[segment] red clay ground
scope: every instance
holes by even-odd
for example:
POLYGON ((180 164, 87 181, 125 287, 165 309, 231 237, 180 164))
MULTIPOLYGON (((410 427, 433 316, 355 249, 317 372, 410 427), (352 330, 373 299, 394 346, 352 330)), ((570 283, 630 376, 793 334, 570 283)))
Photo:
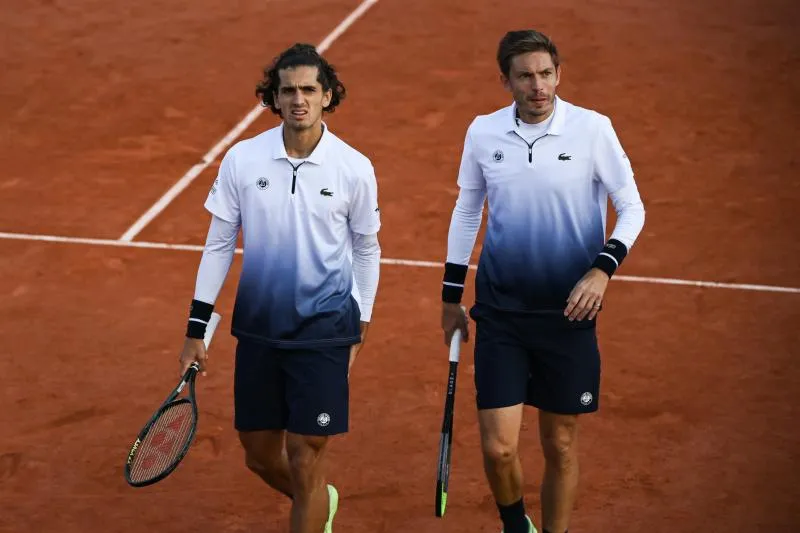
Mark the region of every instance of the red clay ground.
MULTIPOLYGON (((341 71, 351 96, 329 122, 341 136, 372 157, 379 174, 384 228, 381 236, 385 257, 442 260, 463 133, 472 116, 506 104, 493 60, 497 39, 508 29, 534 25, 554 35, 564 56, 563 97, 611 115, 634 165, 648 210, 647 226, 623 273, 796 286, 800 247, 790 216, 798 199, 798 115, 793 99, 800 89, 798 41, 791 31, 799 10, 789 1, 647 1, 514 3, 508 1, 416 2, 382 0, 334 44, 328 55, 341 71)), ((214 344, 212 373, 198 385, 202 421, 197 445, 174 476, 144 491, 128 488, 122 477, 122 462, 135 432, 175 379, 175 360, 199 254, 193 253, 3 241, 0 257, 0 332, 6 340, 6 357, 0 358, 0 532, 25 532, 276 532, 283 530, 287 506, 246 471, 231 423, 232 338, 227 334, 238 259, 218 306, 226 317, 214 344)), ((134 7, 99 2, 16 4, 0 22, 1 122, 0 231, 116 238, 253 105, 252 87, 262 65, 292 40, 318 42, 358 3, 310 1, 235 4, 140 2, 134 7)), ((800 527, 797 477, 800 445, 795 394, 800 387, 797 295, 672 287, 614 282, 601 325, 604 374, 600 413, 586 419, 582 436, 582 492, 571 531, 671 532, 684 531, 793 531, 800 527)), ((337 532, 498 532, 499 525, 480 467, 469 349, 462 364, 449 512, 444 521, 432 517, 436 453, 446 367, 438 326, 439 270, 384 266, 373 331, 353 376, 352 433, 332 444, 332 476, 343 494, 337 532)), ((211 168, 140 236, 140 240, 201 243, 207 226, 202 203, 214 174, 211 168)), ((523 437, 528 500, 538 516, 539 461, 534 412, 530 412, 523 437)), ((247 135, 275 123, 265 115, 247 135)))

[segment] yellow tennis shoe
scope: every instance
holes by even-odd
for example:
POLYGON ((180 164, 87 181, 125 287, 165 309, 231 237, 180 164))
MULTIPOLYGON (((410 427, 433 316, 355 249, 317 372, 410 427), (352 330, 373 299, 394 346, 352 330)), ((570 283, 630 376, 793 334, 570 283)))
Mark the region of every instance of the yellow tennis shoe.
POLYGON ((334 486, 328 483, 327 488, 329 496, 329 515, 328 520, 325 525, 324 533, 333 533, 333 521, 338 508, 339 497, 338 492, 334 486))

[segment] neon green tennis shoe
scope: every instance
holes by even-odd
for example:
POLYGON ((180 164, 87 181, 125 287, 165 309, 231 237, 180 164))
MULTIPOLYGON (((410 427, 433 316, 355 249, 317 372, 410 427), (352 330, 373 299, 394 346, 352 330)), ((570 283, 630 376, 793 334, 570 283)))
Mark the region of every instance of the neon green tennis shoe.
POLYGON ((334 486, 328 483, 327 488, 329 496, 329 515, 328 520, 325 525, 324 533, 333 533, 333 521, 336 513, 338 509, 339 497, 338 492, 334 486))

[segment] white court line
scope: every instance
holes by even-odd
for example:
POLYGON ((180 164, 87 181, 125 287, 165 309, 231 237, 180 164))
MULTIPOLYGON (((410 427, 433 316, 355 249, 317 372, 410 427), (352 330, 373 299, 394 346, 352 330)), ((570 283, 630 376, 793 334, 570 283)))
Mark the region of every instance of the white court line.
MULTIPOLYGON (((193 166, 154 204, 120 237, 120 241, 130 242, 151 222, 179 195, 228 147, 257 119, 266 108, 259 103, 215 145, 204 155, 201 161, 193 166)), ((379 0, 363 0, 361 4, 342 21, 317 47, 318 52, 323 53, 359 18, 379 0)))
MULTIPOLYGON (((143 242, 139 241, 129 242, 111 239, 84 238, 60 236, 0 232, 0 239, 92 245, 129 248, 159 249, 202 252, 204 245, 175 244, 154 242, 143 242)), ((726 283, 667 278, 616 275, 611 279, 618 281, 713 288, 766 292, 774 292, 800 294, 800 288, 766 285, 726 283)), ((443 263, 439 262, 403 259, 381 258, 381 264, 428 268, 443 268, 443 263)), ((236 248, 236 254, 242 254, 242 248, 236 248)), ((470 269, 475 270, 477 265, 470 265, 470 269)))

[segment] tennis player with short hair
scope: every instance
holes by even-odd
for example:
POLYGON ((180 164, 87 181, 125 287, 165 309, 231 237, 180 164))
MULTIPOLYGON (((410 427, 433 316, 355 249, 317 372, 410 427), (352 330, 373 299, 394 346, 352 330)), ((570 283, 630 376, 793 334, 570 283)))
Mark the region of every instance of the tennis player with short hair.
POLYGON ((213 215, 198 273, 181 364, 182 370, 197 360, 205 370, 204 329, 231 265, 240 227, 244 245, 243 264, 232 321, 232 333, 237 339, 234 385, 235 425, 245 452, 246 466, 266 482, 292 499, 290 526, 291 533, 329 533, 338 504, 338 492, 326 482, 325 450, 330 436, 348 431, 349 369, 366 336, 379 280, 380 249, 377 236, 380 226, 376 177, 370 160, 333 134, 322 120, 324 112, 333 112, 346 94, 334 68, 310 45, 296 44, 280 54, 268 68, 256 92, 264 104, 282 118, 281 125, 235 144, 224 157, 204 207, 213 215))
POLYGON ((644 210, 630 163, 607 116, 569 103, 555 95, 561 76, 558 49, 548 37, 534 30, 508 32, 501 40, 497 56, 502 82, 513 98, 513 104, 490 114, 476 117, 467 130, 457 183, 461 189, 451 219, 444 277, 442 323, 447 345, 457 328, 467 340, 467 321, 460 304, 471 253, 481 224, 484 203, 488 196, 489 209, 487 230, 476 275, 476 301, 469 314, 475 321, 475 385, 485 472, 506 533, 536 532, 523 503, 523 475, 517 449, 525 404, 539 409, 539 431, 545 462, 541 494, 543 527, 546 533, 563 533, 567 530, 578 487, 577 416, 597 411, 600 380, 600 357, 595 327, 607 284, 632 247, 644 224, 644 210), (618 218, 611 236, 606 242, 606 206, 610 195, 618 218))

